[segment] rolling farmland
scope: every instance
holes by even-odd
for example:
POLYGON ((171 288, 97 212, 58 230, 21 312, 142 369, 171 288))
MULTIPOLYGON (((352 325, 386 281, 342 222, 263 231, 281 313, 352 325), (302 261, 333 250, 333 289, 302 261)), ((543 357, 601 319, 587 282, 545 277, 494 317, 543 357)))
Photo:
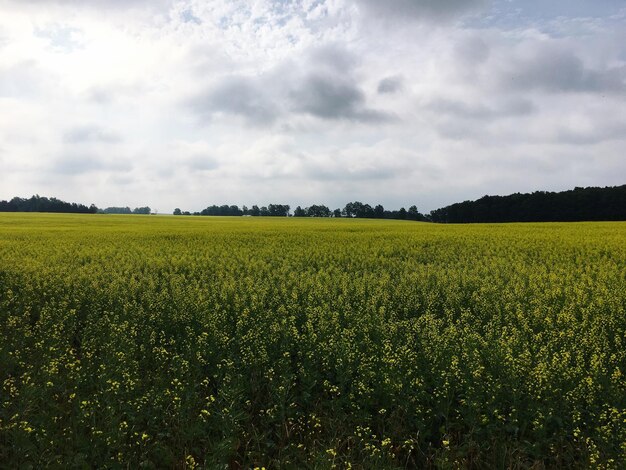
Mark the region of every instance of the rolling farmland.
POLYGON ((626 457, 626 223, 446 225, 380 220, 0 214, 0 466, 19 468, 50 466, 132 468, 242 468, 589 467, 624 468, 626 457))

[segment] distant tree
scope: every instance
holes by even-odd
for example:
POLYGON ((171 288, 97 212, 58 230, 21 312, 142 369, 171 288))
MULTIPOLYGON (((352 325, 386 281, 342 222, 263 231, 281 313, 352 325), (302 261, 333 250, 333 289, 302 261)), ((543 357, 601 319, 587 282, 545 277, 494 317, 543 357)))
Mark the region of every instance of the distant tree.
POLYGON ((223 205, 219 206, 215 205, 211 205, 201 211, 199 215, 208 216, 240 216, 244 213, 235 205, 223 205))
POLYGON ((307 216, 307 212, 299 206, 297 206, 293 214, 294 217, 305 217, 307 216))
POLYGON ((351 202, 348 202, 342 210, 342 216, 344 217, 349 217, 347 218, 354 217, 354 215, 353 206, 351 202))
MULTIPOLYGON (((288 216, 290 207, 289 205, 275 204, 270 204, 266 209, 266 215, 271 216, 288 216)), ((263 212, 263 207, 260 211, 263 212)), ((260 215, 264 215, 263 213, 260 215)))
POLYGON ((343 212, 346 217, 368 218, 372 218, 375 216, 375 212, 373 208, 368 204, 364 204, 358 201, 357 201, 346 204, 343 212))
POLYGON ((384 207, 381 205, 379 204, 375 206, 374 211, 374 217, 377 218, 384 218, 385 212, 384 207))
POLYGON ((398 218, 402 220, 405 220, 407 217, 407 212, 405 208, 403 206, 398 212, 398 218))
POLYGON ((419 220, 421 214, 419 213, 416 205, 413 205, 409 207, 407 214, 407 218, 410 220, 419 220))
POLYGON ((330 217, 331 213, 330 209, 326 206, 322 205, 312 205, 306 209, 306 216, 311 217, 330 217))
POLYGON ((132 212, 130 208, 128 207, 108 207, 103 210, 104 213, 109 214, 131 214, 132 212))
POLYGON ((175 208, 173 214, 174 215, 182 215, 182 212, 180 208, 175 208))
POLYGON ((340 218, 342 216, 342 212, 341 209, 338 208, 333 211, 333 217, 338 218, 340 218))
POLYGON ((133 209, 132 213, 135 214, 142 214, 147 215, 151 213, 151 211, 150 207, 146 206, 147 207, 138 207, 134 209, 133 209))
POLYGON ((347 203, 343 210, 343 215, 346 217, 359 217, 363 212, 363 205, 361 202, 357 201, 355 202, 351 202, 347 203))
POLYGON ((260 216, 261 214, 261 212, 258 206, 257 205, 253 205, 249 212, 251 216, 260 216))

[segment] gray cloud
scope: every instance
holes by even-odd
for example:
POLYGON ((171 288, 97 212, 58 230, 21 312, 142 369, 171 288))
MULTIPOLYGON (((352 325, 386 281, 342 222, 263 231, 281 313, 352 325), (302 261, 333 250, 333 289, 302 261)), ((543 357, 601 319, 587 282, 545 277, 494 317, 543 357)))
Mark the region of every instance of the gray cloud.
POLYGON ((447 119, 440 120, 435 124, 435 128, 438 134, 443 138, 458 141, 464 140, 475 137, 478 133, 476 124, 477 123, 465 120, 460 120, 445 118, 447 119))
POLYGON ((611 122, 609 124, 604 123, 591 126, 587 129, 575 129, 565 126, 560 127, 556 132, 554 136, 553 141, 560 143, 565 143, 577 146, 586 145, 594 145, 602 142, 611 141, 626 140, 626 122, 611 122))
POLYGON ((358 57, 346 50, 344 46, 337 44, 326 44, 328 45, 313 48, 305 54, 303 62, 300 66, 301 73, 292 77, 290 89, 288 94, 289 108, 294 111, 311 115, 321 119, 344 119, 361 122, 381 122, 389 119, 388 115, 380 111, 368 108, 366 104, 366 96, 359 86, 354 72, 358 64, 358 57))
POLYGON ((398 76, 391 76, 385 78, 381 80, 378 84, 377 90, 379 94, 390 94, 398 92, 403 89, 403 81, 402 77, 398 76))
POLYGON ((306 169, 306 175, 311 178, 322 181, 361 181, 374 180, 378 181, 391 179, 397 177, 405 171, 404 169, 379 167, 377 168, 355 169, 344 169, 330 168, 322 166, 312 166, 306 169))
POLYGON ((224 113, 244 117, 249 123, 260 125, 273 123, 279 115, 279 111, 270 96, 267 95, 267 91, 263 86, 263 77, 254 79, 249 77, 236 76, 224 78, 208 91, 193 98, 189 103, 192 110, 205 119, 211 119, 215 113, 224 113))
POLYGON ((188 158, 187 158, 184 164, 188 168, 192 170, 201 171, 210 171, 218 168, 219 166, 217 162, 213 157, 206 155, 194 155, 188 158))
POLYGON ((342 46, 333 44, 314 48, 305 53, 299 61, 284 61, 265 73, 255 76, 225 76, 208 89, 186 101, 191 110, 205 120, 211 120, 221 113, 242 117, 249 123, 255 125, 269 125, 281 118, 287 117, 290 113, 310 115, 323 120, 344 120, 377 123, 390 120, 391 116, 383 112, 367 107, 366 96, 360 87, 354 73, 357 62, 355 56, 346 51, 342 46))
POLYGON ((539 110, 531 100, 525 98, 517 99, 492 98, 483 102, 469 102, 441 97, 437 97, 423 105, 423 109, 431 114, 429 118, 439 136, 452 141, 475 140, 488 144, 492 144, 513 139, 510 129, 520 127, 513 121, 536 114, 539 110))
POLYGON ((532 57, 524 58, 513 58, 509 66, 500 76, 500 82, 506 89, 521 90, 539 90, 549 92, 580 92, 621 93, 626 92, 626 68, 608 68, 601 70, 594 70, 586 67, 581 59, 570 51, 541 46, 532 57))
POLYGON ((96 85, 86 90, 82 95, 86 100, 91 101, 100 105, 106 104, 110 104, 123 99, 133 98, 146 92, 149 88, 146 84, 138 82, 136 83, 112 83, 104 85, 96 85))
POLYGON ((437 98, 429 102, 425 107, 436 114, 450 116, 457 118, 476 120, 488 120, 505 117, 514 116, 521 116, 530 114, 536 110, 536 108, 532 101, 525 99, 509 100, 498 106, 492 107, 481 104, 469 104, 463 101, 443 98, 437 98))
POLYGON ((365 108, 365 95, 359 88, 352 83, 335 77, 325 77, 317 75, 310 75, 304 80, 290 93, 291 105, 295 111, 302 112, 324 119, 345 119, 366 122, 380 122, 390 119, 386 114, 376 110, 365 108))
POLYGON ((82 155, 76 154, 63 156, 53 161, 52 170, 55 173, 72 176, 73 175, 79 175, 101 171, 127 171, 131 169, 129 162, 114 161, 106 160, 97 156, 86 154, 82 155))
POLYGON ((108 89, 101 87, 94 87, 88 91, 86 95, 88 100, 100 104, 106 104, 111 103, 114 99, 115 93, 108 89))
POLYGON ((463 65, 472 67, 473 66, 484 63, 489 57, 490 53, 490 47, 483 39, 477 36, 472 36, 459 41, 455 46, 455 54, 457 59, 463 63, 463 65))
POLYGON ((435 20, 449 20, 470 13, 478 11, 490 3, 490 0, 356 0, 357 4, 363 6, 370 12, 382 18, 407 19, 412 19, 417 18, 435 20))
POLYGON ((328 149, 322 152, 309 154, 298 154, 298 166, 291 166, 291 171, 284 176, 291 178, 305 178, 322 183, 334 182, 357 183, 368 181, 374 183, 407 176, 416 170, 423 170, 427 165, 423 165, 418 155, 414 152, 376 143, 372 145, 359 145, 342 148, 328 149))
POLYGON ((358 63, 358 57, 348 52, 342 44, 328 44, 311 49, 305 56, 305 61, 317 70, 329 73, 347 74, 352 72, 358 63))
POLYGON ((72 157, 66 157, 57 161, 53 168, 55 173, 58 173, 66 175, 77 175, 100 170, 104 168, 101 161, 86 157, 80 157, 74 156, 72 157))
POLYGON ((75 127, 69 130, 64 135, 62 140, 66 143, 86 143, 90 142, 101 143, 116 143, 122 140, 118 134, 95 125, 90 125, 84 126, 75 127))

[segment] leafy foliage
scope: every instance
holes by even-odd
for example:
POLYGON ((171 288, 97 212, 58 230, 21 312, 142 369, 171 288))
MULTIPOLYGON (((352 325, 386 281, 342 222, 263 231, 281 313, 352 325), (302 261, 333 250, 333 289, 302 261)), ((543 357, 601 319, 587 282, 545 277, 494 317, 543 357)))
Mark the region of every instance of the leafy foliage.
POLYGON ((326 468, 589 467, 622 468, 626 465, 626 225, 622 223, 452 226, 374 220, 213 218, 0 214, 0 454, 5 467, 87 467, 326 468))
POLYGON ((430 219, 434 222, 452 223, 501 222, 536 222, 559 221, 626 221, 626 185, 602 188, 595 187, 581 188, 557 193, 551 192, 539 191, 529 194, 522 194, 518 193, 507 196, 485 196, 475 201, 466 201, 435 210, 430 213, 430 219))
POLYGON ((53 198, 42 197, 38 195, 34 195, 30 198, 25 198, 15 197, 8 201, 4 200, 0 201, 0 212, 40 212, 63 213, 96 213, 98 209, 95 205, 87 206, 81 204, 65 202, 53 197, 53 198))
MULTIPOLYGON (((290 207, 289 205, 275 204, 269 204, 269 206, 264 206, 260 208, 255 205, 249 210, 245 205, 241 209, 236 205, 223 205, 219 206, 215 205, 209 206, 201 211, 194 213, 194 215, 207 216, 242 216, 246 215, 253 216, 279 216, 283 217, 288 216, 290 207)), ((178 208, 174 210, 174 215, 190 215, 190 212, 183 212, 178 208)))
POLYGON ((130 207, 108 207, 102 210, 101 213, 110 214, 142 214, 146 215, 151 213, 151 208, 146 206, 147 207, 138 207, 131 210, 130 207))
POLYGON ((299 206, 294 210, 294 217, 330 217, 334 214, 327 206, 323 205, 313 205, 304 209, 299 206))

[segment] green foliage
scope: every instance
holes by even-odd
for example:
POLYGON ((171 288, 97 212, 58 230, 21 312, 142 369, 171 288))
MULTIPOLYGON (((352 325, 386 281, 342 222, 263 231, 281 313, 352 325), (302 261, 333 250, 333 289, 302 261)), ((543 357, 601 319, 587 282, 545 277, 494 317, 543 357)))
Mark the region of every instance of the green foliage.
POLYGON ((589 187, 585 188, 577 187, 572 190, 557 192, 538 191, 524 194, 517 193, 506 196, 486 196, 474 201, 463 201, 430 212, 429 219, 434 222, 452 223, 541 222, 594 221, 626 221, 626 185, 612 187, 589 187))
POLYGON ((0 212, 41 212, 64 213, 95 213, 99 210, 93 203, 88 207, 82 204, 72 203, 65 202, 53 197, 52 198, 42 197, 38 195, 34 195, 26 200, 26 198, 14 197, 10 201, 0 200, 0 212))
POLYGON ((0 214, 0 455, 6 468, 74 467, 267 468, 500 468, 585 467, 624 468, 626 461, 626 223, 536 224, 452 226, 377 220, 289 218, 213 218, 0 214))

